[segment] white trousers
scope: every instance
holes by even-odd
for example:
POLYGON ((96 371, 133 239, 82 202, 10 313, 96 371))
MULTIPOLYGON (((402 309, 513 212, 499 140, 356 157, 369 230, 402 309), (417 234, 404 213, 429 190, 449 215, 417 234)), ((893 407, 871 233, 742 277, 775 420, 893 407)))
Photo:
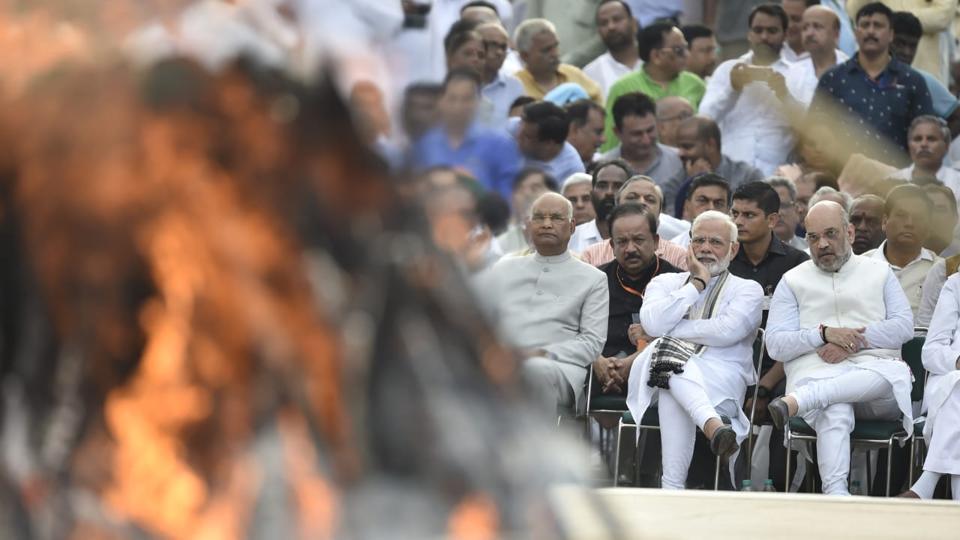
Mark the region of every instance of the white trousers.
MULTIPOLYGON (((960 384, 956 384, 940 408, 932 434, 928 443, 928 453, 923 466, 923 470, 944 474, 960 475, 960 384)), ((959 493, 954 492, 954 498, 958 497, 959 493)))
POLYGON ((811 380, 798 386, 794 393, 799 406, 798 412, 817 432, 817 455, 824 494, 837 495, 849 495, 847 480, 850 466, 850 434, 853 430, 856 418, 894 420, 901 416, 890 383, 877 373, 859 368, 830 379, 811 380))
POLYGON ((575 400, 575 394, 557 361, 543 357, 531 357, 522 362, 522 375, 533 392, 537 405, 550 417, 556 418, 557 407, 568 408, 573 407, 575 400))
POLYGON ((662 489, 684 489, 694 449, 697 428, 702 428, 710 418, 720 418, 704 389, 697 383, 686 378, 681 373, 670 376, 669 389, 658 389, 659 403, 658 409, 661 437, 662 465, 662 489))

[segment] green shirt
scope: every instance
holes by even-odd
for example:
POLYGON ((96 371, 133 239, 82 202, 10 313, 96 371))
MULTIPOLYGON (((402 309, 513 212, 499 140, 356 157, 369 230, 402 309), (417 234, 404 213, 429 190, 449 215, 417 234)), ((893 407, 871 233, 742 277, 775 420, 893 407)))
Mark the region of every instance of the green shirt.
POLYGON ((627 93, 640 92, 645 94, 655 101, 668 96, 678 96, 686 98, 696 111, 705 92, 706 84, 698 75, 683 70, 665 89, 650 78, 644 68, 620 78, 610 89, 606 102, 606 114, 605 127, 606 143, 601 147, 601 151, 605 152, 615 147, 620 143, 614 132, 614 124, 612 110, 617 98, 627 93))

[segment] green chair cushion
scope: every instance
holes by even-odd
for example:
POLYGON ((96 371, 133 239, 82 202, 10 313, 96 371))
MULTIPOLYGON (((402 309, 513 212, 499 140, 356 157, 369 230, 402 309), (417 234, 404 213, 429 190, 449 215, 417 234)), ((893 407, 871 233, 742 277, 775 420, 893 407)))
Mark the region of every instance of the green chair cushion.
MULTIPOLYGON (((656 407, 648 407, 642 419, 642 424, 649 426, 659 426, 659 419, 658 412, 656 407)), ((634 425, 635 423, 634 418, 630 412, 627 411, 623 413, 621 418, 624 423, 634 425)))
POLYGON ((626 395, 599 394, 591 397, 590 402, 590 412, 601 410, 610 411, 623 411, 627 410, 626 401, 626 395))
MULTIPOLYGON (((902 431, 902 423, 898 421, 868 420, 861 420, 856 422, 853 433, 851 435, 851 440, 864 440, 868 439, 877 440, 889 439, 894 435, 902 431)), ((789 420, 789 426, 792 432, 804 435, 815 436, 815 432, 801 417, 791 417, 789 420)))
POLYGON ((917 437, 923 437, 923 430, 925 426, 925 420, 919 422, 914 424, 914 436, 917 437))

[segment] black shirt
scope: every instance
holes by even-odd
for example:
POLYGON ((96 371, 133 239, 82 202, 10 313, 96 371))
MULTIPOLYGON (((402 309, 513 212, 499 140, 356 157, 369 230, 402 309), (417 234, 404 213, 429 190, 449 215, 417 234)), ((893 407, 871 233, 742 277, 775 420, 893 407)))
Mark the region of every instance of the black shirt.
MULTIPOLYGON (((784 243, 772 233, 772 239, 764 257, 756 267, 748 258, 742 246, 735 257, 730 263, 729 268, 730 273, 740 278, 754 280, 762 286, 766 297, 771 297, 784 274, 796 266, 808 260, 809 256, 806 253, 784 243)), ((765 328, 768 312, 769 302, 767 301, 764 306, 761 326, 765 328)), ((763 363, 763 371, 769 368, 773 361, 766 354, 763 363)))
POLYGON ((678 268, 658 257, 656 262, 643 271, 639 278, 635 280, 630 278, 625 274, 616 259, 598 268, 607 275, 610 298, 607 339, 601 355, 612 358, 622 352, 631 353, 636 350, 636 346, 631 343, 628 337, 628 328, 633 322, 633 315, 638 313, 642 305, 642 298, 627 290, 626 287, 642 294, 650 280, 659 274, 682 272, 678 268))

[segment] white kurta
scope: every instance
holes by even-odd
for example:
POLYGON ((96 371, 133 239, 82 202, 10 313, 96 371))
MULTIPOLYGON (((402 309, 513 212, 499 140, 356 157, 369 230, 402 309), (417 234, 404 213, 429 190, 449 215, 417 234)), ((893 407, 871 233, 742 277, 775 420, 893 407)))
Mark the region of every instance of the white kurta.
POLYGON ((957 359, 960 355, 960 274, 954 274, 946 282, 943 288, 933 316, 922 352, 923 365, 931 373, 925 388, 923 408, 927 415, 923 433, 926 441, 931 441, 935 432, 938 438, 945 437, 949 442, 945 445, 931 446, 923 469, 941 473, 960 474, 960 425, 953 425, 937 423, 938 416, 949 397, 958 387, 960 380, 960 372, 956 368, 957 359), (942 451, 944 447, 956 449, 944 455, 942 451))
POLYGON ((816 267, 812 261, 808 261, 785 273, 771 301, 765 340, 770 357, 785 364, 787 393, 809 381, 833 378, 853 370, 864 369, 878 374, 891 384, 898 407, 902 411, 904 428, 909 434, 912 429, 911 374, 907 365, 900 360, 900 346, 913 337, 913 320, 908 301, 890 267, 884 262, 853 254, 838 272, 826 272, 816 267), (819 324, 832 327, 863 328, 869 346, 839 363, 827 364, 815 351, 824 344, 820 336, 819 324))
MULTIPOLYGON (((648 284, 640 314, 642 327, 650 336, 657 337, 667 335, 706 346, 701 352, 686 363, 683 375, 700 384, 718 412, 730 418, 739 442, 745 439, 749 428, 749 421, 742 409, 746 388, 757 380, 753 362, 753 344, 761 321, 763 290, 757 282, 729 275, 725 287, 717 301, 716 315, 712 318, 691 320, 687 318, 688 312, 700 310, 718 279, 712 278, 703 293, 687 282, 690 274, 685 272, 658 275, 648 284)), ((628 381, 627 405, 636 420, 641 418, 659 389, 647 386, 651 357, 655 347, 652 343, 633 362, 628 381)))
POLYGON ((643 61, 638 59, 635 65, 631 67, 620 63, 608 51, 598 57, 584 67, 583 72, 601 87, 604 99, 606 98, 612 85, 621 78, 631 73, 640 69, 643 65, 643 61))

